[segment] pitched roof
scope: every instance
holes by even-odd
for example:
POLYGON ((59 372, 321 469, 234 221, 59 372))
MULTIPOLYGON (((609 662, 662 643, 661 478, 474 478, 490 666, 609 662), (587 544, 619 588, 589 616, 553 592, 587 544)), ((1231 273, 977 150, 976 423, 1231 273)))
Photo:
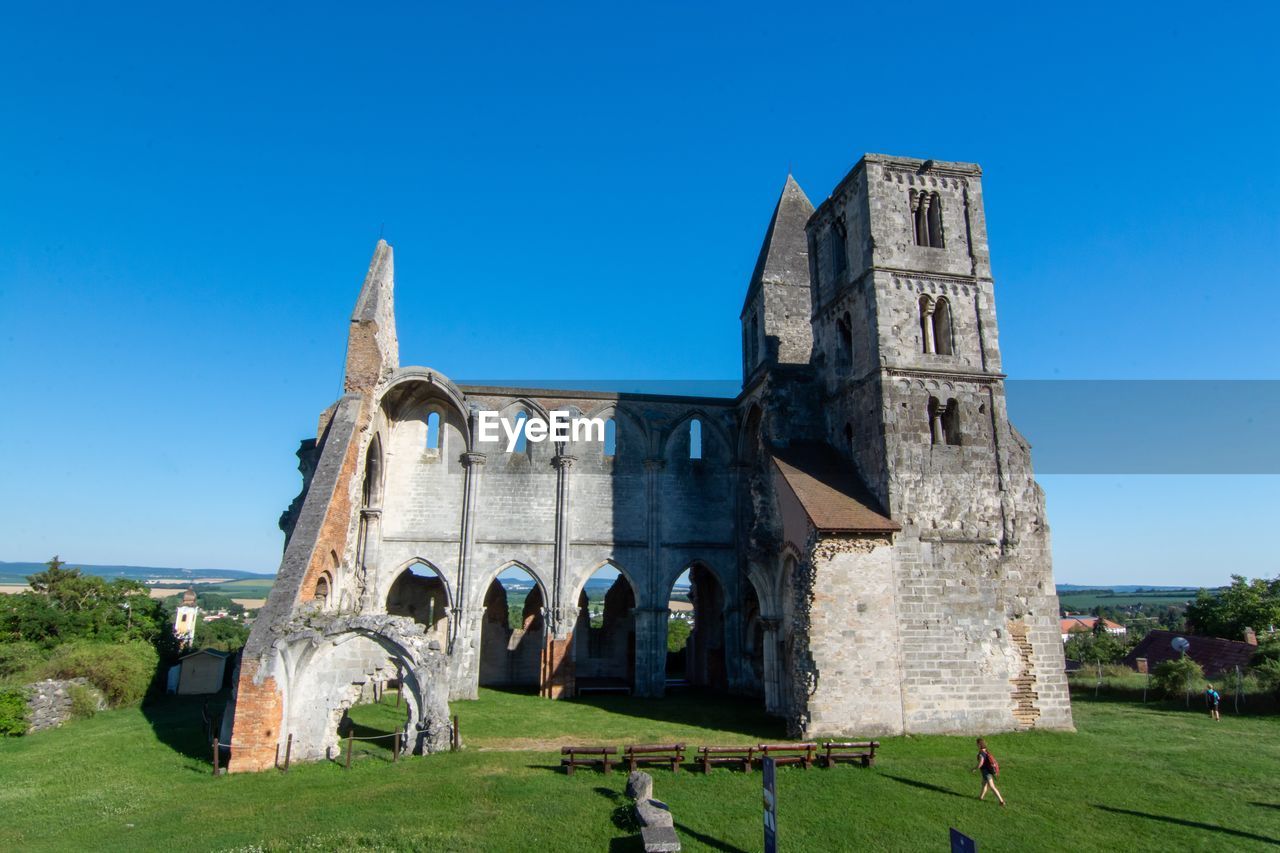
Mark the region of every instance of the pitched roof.
POLYGON ((204 648, 181 656, 178 660, 184 660, 188 658, 200 655, 206 655, 225 659, 230 656, 230 652, 222 651, 210 648, 204 648))
POLYGON ((825 443, 792 443, 789 447, 772 449, 772 460, 782 479, 800 503, 814 527, 821 531, 844 532, 896 532, 902 528, 882 512, 877 501, 864 484, 851 463, 825 443))
POLYGON ((1215 677, 1225 672, 1233 671, 1236 666, 1246 667, 1258 647, 1248 643, 1220 638, 1181 634, 1163 630, 1151 630, 1124 659, 1123 664, 1136 668, 1136 658, 1147 658, 1149 668, 1154 668, 1157 664, 1181 656, 1171 647, 1172 639, 1182 636, 1190 643, 1187 656, 1200 664, 1207 676, 1215 677))
POLYGON ((790 173, 772 216, 749 283, 743 310, 764 282, 808 287, 810 283, 806 225, 814 210, 813 205, 790 173))
MULTIPOLYGON (((1060 628, 1062 633, 1089 631, 1093 629, 1097 621, 1097 617, 1087 616, 1070 616, 1060 619, 1060 628)), ((1124 626, 1110 620, 1103 619, 1104 628, 1108 630, 1127 630, 1124 626)))

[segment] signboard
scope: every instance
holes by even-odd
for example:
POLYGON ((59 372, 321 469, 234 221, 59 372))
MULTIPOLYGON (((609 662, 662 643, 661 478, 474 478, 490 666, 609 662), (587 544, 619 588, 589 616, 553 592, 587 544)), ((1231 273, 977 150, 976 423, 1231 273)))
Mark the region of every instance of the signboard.
POLYGON ((764 839, 764 853, 777 853, 776 808, 776 766, 775 759, 766 756, 763 760, 764 839))
POLYGON ((974 840, 951 827, 950 832, 951 853, 976 853, 977 848, 974 840))

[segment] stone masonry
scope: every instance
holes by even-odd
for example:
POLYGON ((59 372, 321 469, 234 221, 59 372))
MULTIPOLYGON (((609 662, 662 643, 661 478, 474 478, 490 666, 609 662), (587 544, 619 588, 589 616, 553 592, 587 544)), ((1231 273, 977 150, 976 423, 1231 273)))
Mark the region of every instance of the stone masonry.
POLYGON ((253 630, 241 664, 231 738, 233 771, 270 767, 278 744, 294 734, 294 756, 319 757, 335 742, 336 720, 370 680, 404 679, 413 696, 408 744, 421 752, 438 748, 448 700, 473 698, 479 685, 524 684, 556 699, 596 685, 661 697, 666 686, 668 601, 674 580, 689 569, 696 611, 687 679, 710 689, 756 696, 798 736, 990 732, 1028 727, 1071 728, 1043 494, 1033 479, 1029 445, 1007 420, 979 167, 969 164, 866 155, 816 209, 790 176, 769 223, 741 313, 744 378, 736 398, 716 398, 459 385, 434 369, 399 365, 391 246, 379 241, 351 321, 344 396, 322 413, 317 434, 298 450, 304 490, 281 519, 287 538, 277 583, 253 630), (478 413, 491 410, 510 424, 557 410, 609 421, 612 440, 529 441, 507 453, 506 441, 482 441, 478 413), (514 568, 526 572, 534 586, 518 624, 507 624, 499 574, 514 568), (602 568, 618 573, 593 623, 585 593, 587 581, 602 568))

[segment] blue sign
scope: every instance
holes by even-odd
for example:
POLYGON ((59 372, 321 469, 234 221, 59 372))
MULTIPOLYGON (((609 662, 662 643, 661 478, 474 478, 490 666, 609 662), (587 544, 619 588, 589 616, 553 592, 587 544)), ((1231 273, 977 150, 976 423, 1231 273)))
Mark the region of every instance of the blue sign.
POLYGON ((764 833, 764 853, 777 853, 776 802, 776 766, 775 759, 766 756, 763 760, 764 833))
POLYGON ((959 832, 959 831, 951 827, 950 832, 951 853, 976 853, 977 848, 976 843, 973 839, 959 832))

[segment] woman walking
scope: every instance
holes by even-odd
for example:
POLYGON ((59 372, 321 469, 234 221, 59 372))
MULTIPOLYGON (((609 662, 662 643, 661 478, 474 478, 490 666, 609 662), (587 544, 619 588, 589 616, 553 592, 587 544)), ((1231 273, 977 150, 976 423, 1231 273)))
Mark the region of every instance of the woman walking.
POLYGON ((994 793, 1002 807, 1006 805, 1005 801, 995 783, 996 778, 999 772, 999 765, 989 751, 983 738, 977 738, 978 750, 978 766, 974 769, 982 773, 983 784, 979 799, 984 800, 989 788, 994 793))

